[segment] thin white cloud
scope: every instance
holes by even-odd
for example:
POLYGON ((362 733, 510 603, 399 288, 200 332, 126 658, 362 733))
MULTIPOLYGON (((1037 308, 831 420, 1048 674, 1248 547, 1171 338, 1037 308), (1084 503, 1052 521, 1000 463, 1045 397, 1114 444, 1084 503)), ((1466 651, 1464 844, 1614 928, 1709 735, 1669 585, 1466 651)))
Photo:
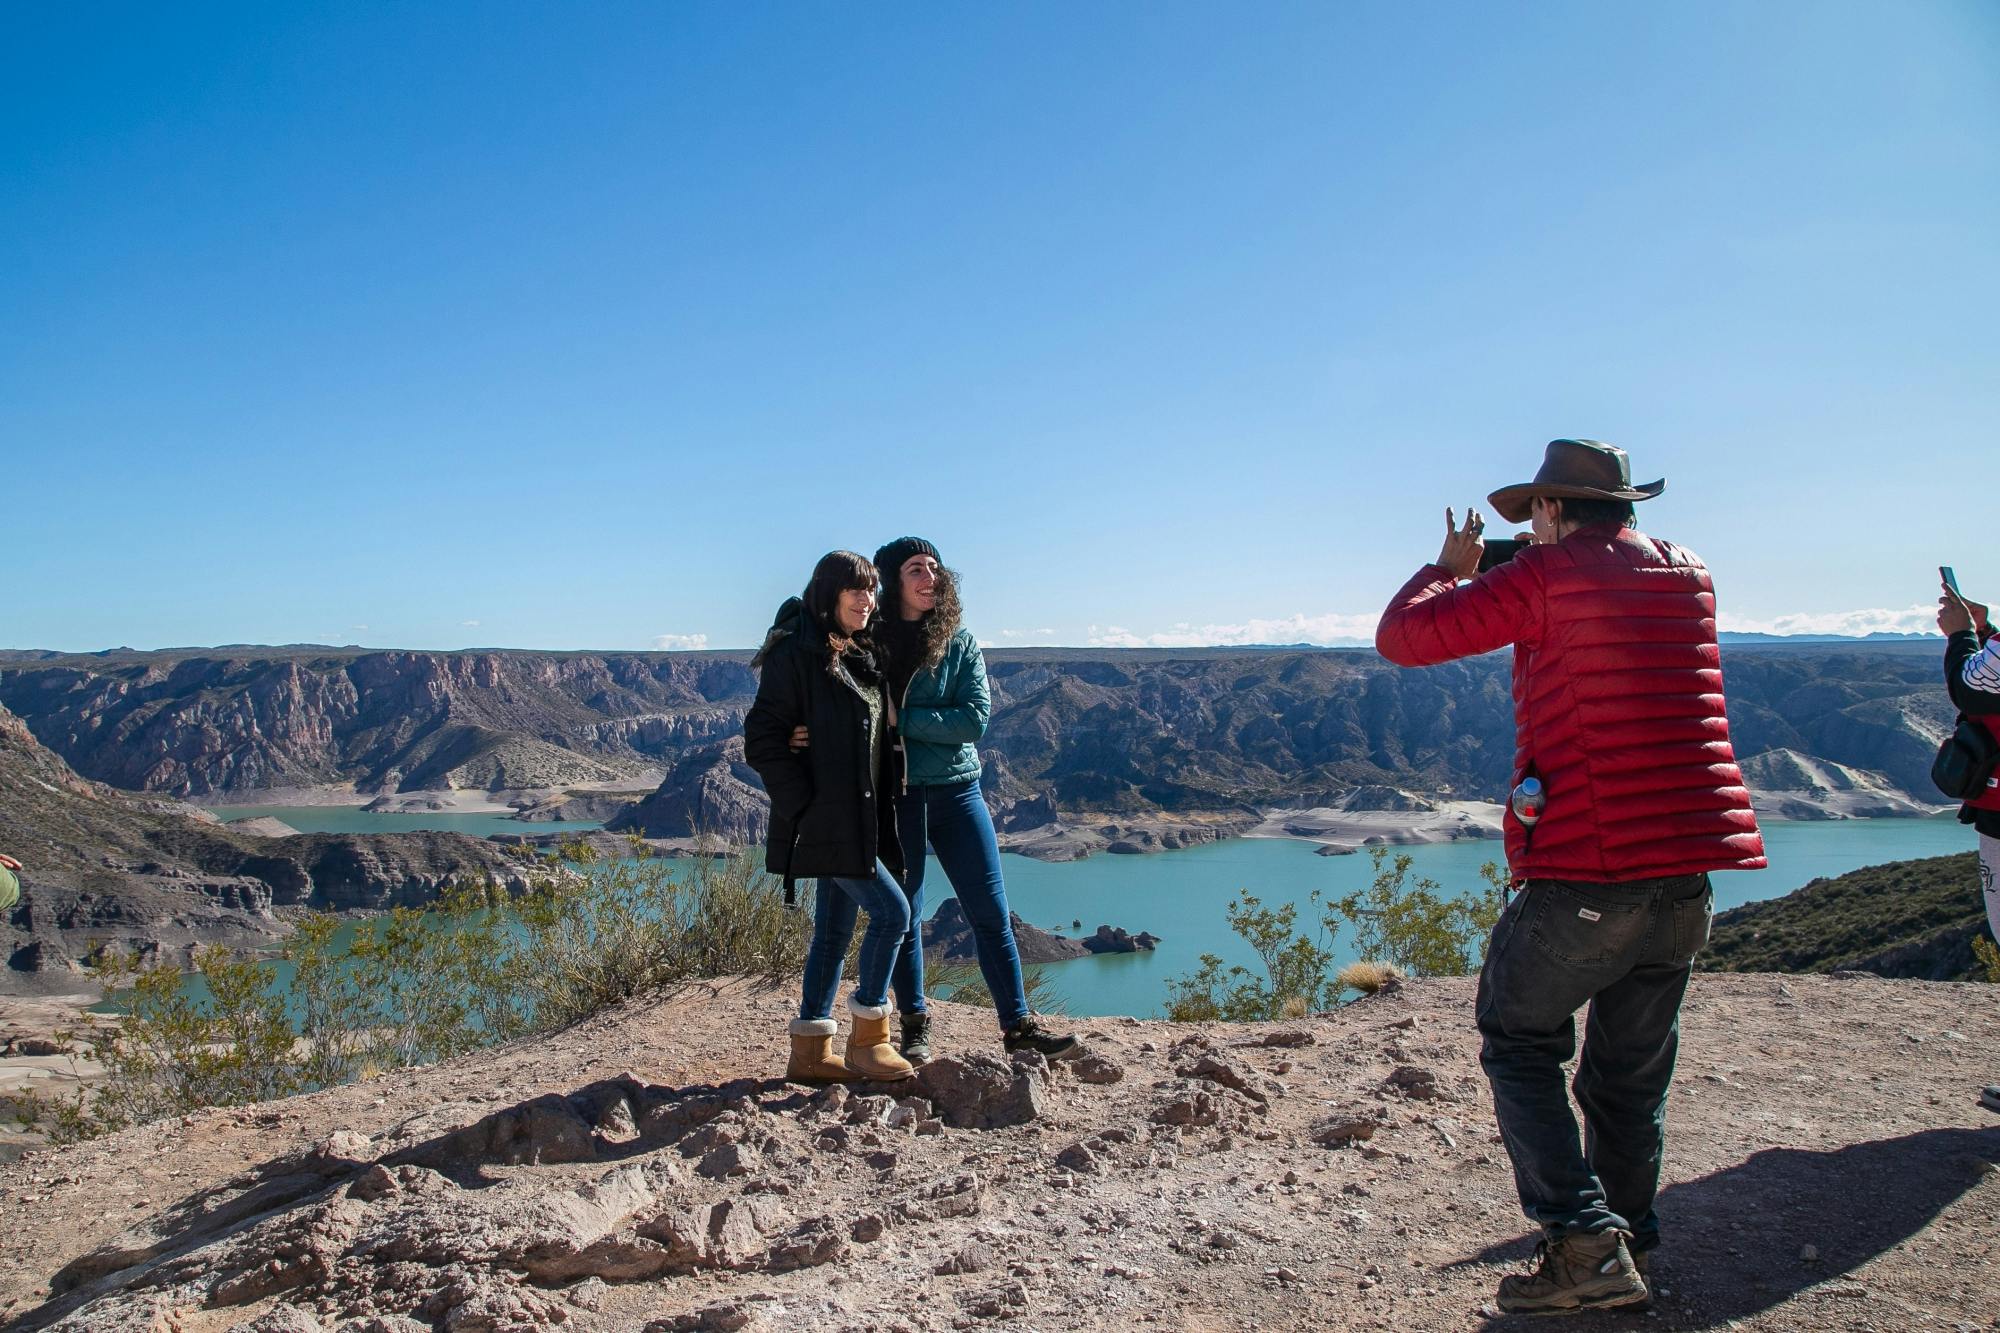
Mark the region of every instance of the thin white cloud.
POLYGON ((704 650, 708 644, 708 636, 704 634, 663 634, 655 637, 653 642, 655 649, 666 650, 704 650))
POLYGON ((999 631, 999 638, 1007 640, 1017 640, 1027 638, 1047 638, 1055 635, 1055 630, 1051 626, 1033 629, 1003 629, 999 631))
POLYGON ((1139 633, 1121 626, 1089 626, 1087 643, 1096 647, 1192 647, 1303 643, 1324 646, 1372 645, 1378 618, 1377 614, 1337 614, 1309 615, 1297 613, 1280 619, 1253 619, 1244 623, 1194 625, 1183 621, 1159 632, 1139 633))
POLYGON ((1874 608, 1816 613, 1797 613, 1761 620, 1724 614, 1718 618, 1718 628, 1724 632, 1784 635, 1825 635, 1860 636, 1875 632, 1919 632, 1935 630, 1937 609, 1934 603, 1918 603, 1901 610, 1874 608))
POLYGON ((350 626, 350 631, 366 631, 371 627, 366 624, 355 624, 350 626))
MULTIPOLYGON (((1119 625, 1089 625, 1087 646, 1119 648, 1239 646, 1257 644, 1310 644, 1320 646, 1372 646, 1378 614, 1314 614, 1299 613, 1276 619, 1253 619, 1242 623, 1174 624, 1162 630, 1143 632, 1119 625)), ((1875 632, 1919 632, 1934 629, 1936 606, 1921 602, 1904 609, 1871 608, 1821 613, 1796 613, 1765 620, 1723 615, 1718 628, 1728 632, 1785 635, 1834 635, 1860 637, 1875 632)), ((1014 632, 1001 631, 1003 639, 1014 632)))
POLYGON ((482 623, 476 619, 467 619, 460 622, 461 627, 477 627, 482 623))

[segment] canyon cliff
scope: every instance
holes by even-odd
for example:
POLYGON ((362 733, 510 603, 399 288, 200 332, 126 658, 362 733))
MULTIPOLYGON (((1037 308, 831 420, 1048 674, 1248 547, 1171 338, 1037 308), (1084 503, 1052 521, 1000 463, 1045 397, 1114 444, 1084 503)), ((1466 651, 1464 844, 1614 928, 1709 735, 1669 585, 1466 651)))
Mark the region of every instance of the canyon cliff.
POLYGON ((0 919, 1 990, 76 989, 74 971, 93 948, 105 944, 152 958, 163 954, 182 962, 199 942, 266 948, 285 932, 284 908, 379 911, 429 901, 448 880, 489 875, 514 888, 526 887, 523 869, 491 843, 455 834, 261 836, 219 825, 199 812, 171 801, 128 794, 82 778, 39 742, 21 721, 0 705, 0 849, 25 863, 23 899, 0 919))
MULTIPOLYGON (((39 739, 85 776, 123 789, 223 802, 283 788, 338 786, 369 794, 451 789, 531 793, 517 803, 542 813, 601 818, 649 836, 680 837, 700 829, 754 841, 765 817, 761 790, 736 741, 756 684, 747 653, 368 652, 354 649, 256 648, 82 655, 0 654, 0 702, 21 716, 39 739), (626 810, 616 798, 575 789, 660 782, 653 797, 626 810)), ((1358 789, 1379 787, 1458 799, 1497 800, 1506 790, 1514 742, 1506 654, 1419 671, 1396 669, 1369 651, 1284 648, 1156 650, 1026 649, 989 652, 994 714, 982 746, 988 795, 1005 831, 1021 834, 1076 815, 1139 822, 1132 847, 1168 846, 1247 828, 1261 809, 1338 806, 1358 789)), ((1769 813, 1800 817, 1923 812, 1938 807, 1926 774, 1937 739, 1951 723, 1934 642, 1726 646, 1724 659, 1735 744, 1769 813)))

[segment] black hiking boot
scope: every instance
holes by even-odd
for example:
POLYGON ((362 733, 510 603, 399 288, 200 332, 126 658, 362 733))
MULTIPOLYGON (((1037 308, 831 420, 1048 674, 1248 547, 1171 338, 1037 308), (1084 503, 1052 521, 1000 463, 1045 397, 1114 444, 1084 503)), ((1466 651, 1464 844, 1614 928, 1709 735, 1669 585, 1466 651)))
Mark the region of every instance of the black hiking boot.
POLYGON ((1528 1275, 1510 1275, 1502 1279, 1497 1290, 1497 1306, 1504 1313, 1540 1314, 1637 1305, 1648 1301, 1650 1295, 1628 1252, 1623 1231, 1612 1229, 1592 1234, 1573 1234, 1554 1241, 1544 1240, 1537 1249, 1538 1271, 1528 1275))
POLYGON ((1003 1036, 1004 1047, 1010 1055, 1022 1051, 1035 1051, 1051 1062, 1072 1056, 1081 1050, 1081 1042, 1073 1035, 1056 1035, 1041 1029, 1034 1016, 1030 1016, 1006 1031, 1003 1036))
POLYGON ((930 1039, 930 1017, 927 1011, 901 1015, 900 1021, 900 1053, 907 1062, 914 1066, 922 1066, 932 1059, 930 1039))

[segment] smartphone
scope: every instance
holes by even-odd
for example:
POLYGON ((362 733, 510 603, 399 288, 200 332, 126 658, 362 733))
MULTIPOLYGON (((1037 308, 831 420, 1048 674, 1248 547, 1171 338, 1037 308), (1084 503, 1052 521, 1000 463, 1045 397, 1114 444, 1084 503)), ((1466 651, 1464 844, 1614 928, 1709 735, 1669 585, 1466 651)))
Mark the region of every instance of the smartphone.
POLYGON ((1953 567, 1947 566, 1940 566, 1939 571, 1942 583, 1956 596, 1962 596, 1958 585, 1953 567))
POLYGON ((1522 548, 1530 544, 1526 541, 1509 538, 1491 538, 1485 540, 1482 554, 1478 566, 1479 573, 1487 571, 1514 558, 1522 548))

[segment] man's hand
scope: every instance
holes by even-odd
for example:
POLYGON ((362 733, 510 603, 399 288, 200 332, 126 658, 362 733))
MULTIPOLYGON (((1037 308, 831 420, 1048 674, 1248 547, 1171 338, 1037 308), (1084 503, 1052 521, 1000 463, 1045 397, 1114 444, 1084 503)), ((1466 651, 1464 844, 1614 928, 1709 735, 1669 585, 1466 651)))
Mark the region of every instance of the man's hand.
POLYGON ((1469 508, 1462 529, 1455 527, 1454 511, 1449 506, 1446 510, 1446 537, 1437 564, 1447 569, 1458 579, 1471 579, 1477 575, 1479 562, 1483 553, 1483 536, 1484 520, 1477 510, 1469 508))
POLYGON ((789 739, 789 747, 795 754, 809 747, 809 731, 805 725, 799 725, 794 728, 789 739))
MULTIPOLYGON (((1940 597, 1937 623, 1940 630, 1946 636, 1974 628, 1974 613, 1963 599, 1947 588, 1940 597)), ((1978 620, 1983 624, 1985 619, 1982 613, 1978 620)))
POLYGON ((18 872, 24 869, 20 862, 5 854, 0 854, 0 865, 10 870, 18 872))

